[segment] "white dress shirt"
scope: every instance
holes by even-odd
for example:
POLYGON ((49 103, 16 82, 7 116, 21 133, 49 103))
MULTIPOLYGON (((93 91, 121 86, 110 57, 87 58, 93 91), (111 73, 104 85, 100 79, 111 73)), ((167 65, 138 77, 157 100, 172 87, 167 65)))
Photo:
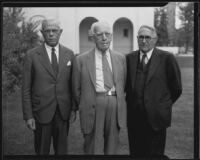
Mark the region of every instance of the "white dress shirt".
MULTIPOLYGON (((101 51, 99 51, 96 47, 95 49, 95 58, 96 74, 96 91, 99 92, 104 92, 106 91, 104 87, 103 69, 102 68, 102 55, 101 51)), ((109 49, 108 49, 105 54, 107 55, 105 55, 108 61, 111 71, 112 71, 112 66, 110 54, 109 49)))
MULTIPOLYGON (((145 63, 147 64, 150 59, 152 55, 153 49, 150 50, 150 51, 145 54, 147 55, 145 59, 145 63)), ((140 62, 142 59, 142 57, 144 53, 141 51, 140 52, 140 62)))
POLYGON ((58 44, 54 47, 52 47, 48 46, 45 42, 45 46, 50 62, 51 63, 52 62, 51 58, 52 48, 55 48, 55 52, 57 59, 58 64, 59 62, 59 44, 58 44))

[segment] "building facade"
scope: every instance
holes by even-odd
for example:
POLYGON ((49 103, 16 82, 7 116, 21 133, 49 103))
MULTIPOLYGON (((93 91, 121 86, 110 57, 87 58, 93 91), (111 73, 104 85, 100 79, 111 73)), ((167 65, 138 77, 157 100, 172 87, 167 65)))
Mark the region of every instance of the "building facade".
POLYGON ((32 21, 41 20, 45 18, 54 18, 60 20, 63 31, 60 42, 70 48, 77 54, 82 53, 95 45, 93 44, 89 35, 89 31, 91 24, 97 21, 105 21, 109 23, 112 28, 113 36, 113 40, 111 44, 111 48, 125 54, 129 52, 138 48, 137 43, 137 32, 140 26, 144 24, 153 26, 154 22, 154 7, 68 7, 40 8, 24 8, 25 16, 27 21, 32 21))

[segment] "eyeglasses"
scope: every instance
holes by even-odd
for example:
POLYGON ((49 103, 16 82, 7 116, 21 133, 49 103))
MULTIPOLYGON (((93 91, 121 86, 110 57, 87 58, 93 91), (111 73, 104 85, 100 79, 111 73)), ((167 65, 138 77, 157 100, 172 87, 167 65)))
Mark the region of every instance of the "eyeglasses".
POLYGON ((55 34, 56 33, 57 33, 61 30, 55 29, 51 29, 53 30, 42 30, 47 34, 51 33, 51 32, 55 34))
POLYGON ((107 38, 111 38, 111 33, 106 32, 104 33, 98 33, 94 35, 99 39, 102 39, 105 34, 106 39, 107 38))
POLYGON ((156 39, 149 36, 138 36, 138 40, 141 41, 145 40, 144 39, 149 42, 150 41, 153 39, 156 39))

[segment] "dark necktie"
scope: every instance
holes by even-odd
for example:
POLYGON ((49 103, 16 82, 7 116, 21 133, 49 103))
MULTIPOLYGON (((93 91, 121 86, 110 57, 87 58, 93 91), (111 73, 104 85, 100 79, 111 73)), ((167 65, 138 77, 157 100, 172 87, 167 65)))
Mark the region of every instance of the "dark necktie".
POLYGON ((57 76, 58 70, 58 65, 57 58, 55 52, 55 48, 52 48, 51 58, 52 62, 51 65, 52 63, 52 67, 54 71, 56 76, 57 76))
POLYGON ((147 64, 147 62, 145 62, 145 60, 147 57, 146 53, 143 53, 141 62, 141 66, 142 70, 144 70, 147 64))
POLYGON ((113 86, 114 82, 113 84, 113 75, 109 65, 108 61, 106 57, 106 54, 104 53, 102 53, 102 66, 103 72, 104 82, 104 86, 106 90, 110 90, 113 86))

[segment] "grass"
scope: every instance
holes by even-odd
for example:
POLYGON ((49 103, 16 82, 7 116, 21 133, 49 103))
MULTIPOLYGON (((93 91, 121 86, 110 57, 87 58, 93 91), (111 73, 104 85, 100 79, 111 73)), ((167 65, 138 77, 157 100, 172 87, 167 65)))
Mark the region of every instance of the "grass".
POLYGON ((182 75, 183 91, 182 95, 174 105, 173 108, 172 124, 167 133, 166 154, 170 156, 168 157, 175 158, 179 158, 181 159, 186 158, 191 159, 193 156, 193 125, 193 108, 194 110, 193 103, 194 102, 193 95, 193 69, 191 68, 183 68, 181 69, 182 75))
MULTIPOLYGON (((171 158, 189 159, 193 158, 193 102, 194 98, 193 89, 193 57, 177 57, 178 62, 181 68, 183 91, 182 95, 173 107, 172 125, 167 131, 167 137, 166 148, 165 153, 171 158)), ((3 115, 3 151, 4 155, 30 155, 34 154, 33 141, 33 133, 26 126, 22 118, 21 96, 20 91, 3 100, 3 109, 2 107, 3 115)), ((68 141, 69 144, 68 147, 69 154, 78 155, 83 153, 83 137, 81 133, 80 126, 79 117, 77 117, 77 120, 71 124, 69 132, 68 141)), ((128 143, 127 132, 126 130, 120 133, 120 144, 118 153, 122 155, 129 153, 128 149, 128 143)), ((53 151, 51 147, 51 154, 53 154, 53 151)))

